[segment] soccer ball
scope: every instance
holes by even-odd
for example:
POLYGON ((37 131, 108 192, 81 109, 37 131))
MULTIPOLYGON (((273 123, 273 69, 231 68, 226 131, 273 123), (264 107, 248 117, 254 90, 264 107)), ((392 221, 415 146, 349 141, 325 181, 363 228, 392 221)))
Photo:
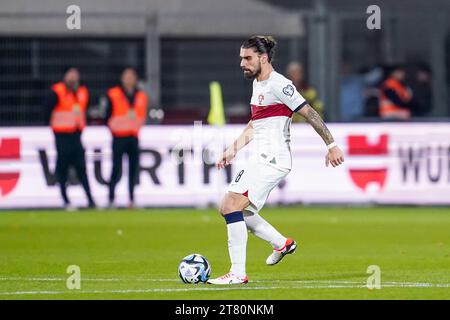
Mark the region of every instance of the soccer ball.
POLYGON ((184 283, 188 283, 195 284, 201 282, 205 282, 209 279, 211 271, 211 267, 209 263, 205 257, 200 254, 190 254, 182 259, 178 267, 179 276, 184 283))

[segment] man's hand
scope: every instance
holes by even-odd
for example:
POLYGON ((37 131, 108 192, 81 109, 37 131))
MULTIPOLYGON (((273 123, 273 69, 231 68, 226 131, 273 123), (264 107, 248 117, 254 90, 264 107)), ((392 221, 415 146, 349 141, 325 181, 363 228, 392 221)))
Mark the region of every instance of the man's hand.
POLYGON ((229 165, 234 158, 236 154, 236 151, 233 150, 233 148, 229 148, 225 151, 224 151, 220 159, 216 162, 216 166, 219 170, 224 168, 229 165))
POLYGON ((343 163, 344 161, 343 152, 336 146, 332 148, 331 148, 327 154, 326 157, 326 161, 325 163, 327 167, 331 163, 332 166, 335 167, 343 163))
MULTIPOLYGON (((334 142, 333 136, 328 129, 323 120, 317 112, 310 105, 306 104, 297 112, 301 114, 320 136, 327 146, 334 142)), ((336 146, 332 147, 326 155, 326 163, 327 168, 330 162, 334 168, 344 162, 343 155, 342 151, 336 146)))
POLYGON ((223 153, 220 159, 216 162, 216 166, 219 170, 224 168, 229 165, 236 155, 238 151, 249 143, 253 138, 253 129, 252 120, 250 120, 246 127, 239 137, 235 140, 233 144, 228 147, 223 153))

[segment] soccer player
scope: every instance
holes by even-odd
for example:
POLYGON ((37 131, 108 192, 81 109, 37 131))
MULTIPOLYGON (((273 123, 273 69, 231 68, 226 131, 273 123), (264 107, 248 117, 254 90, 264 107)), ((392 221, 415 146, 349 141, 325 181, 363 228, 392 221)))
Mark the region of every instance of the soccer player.
POLYGON ((237 152, 252 140, 255 142, 256 152, 246 166, 240 170, 230 185, 221 205, 220 211, 226 221, 228 237, 228 247, 231 264, 230 272, 218 278, 208 280, 209 284, 243 284, 248 282, 246 271, 246 259, 247 229, 260 238, 270 243, 274 250, 266 261, 266 265, 275 265, 287 254, 293 253, 298 245, 295 241, 284 236, 264 219, 259 214, 270 192, 291 171, 290 134, 291 117, 296 112, 303 116, 321 137, 329 149, 324 160, 327 167, 330 163, 334 168, 344 162, 343 153, 336 144, 330 132, 320 116, 304 99, 290 81, 274 70, 272 63, 275 52, 276 42, 272 37, 262 36, 252 36, 241 45, 240 52, 240 66, 244 73, 244 78, 253 79, 253 94, 251 100, 251 119, 241 135, 224 152, 216 166, 221 169, 230 164, 237 152))

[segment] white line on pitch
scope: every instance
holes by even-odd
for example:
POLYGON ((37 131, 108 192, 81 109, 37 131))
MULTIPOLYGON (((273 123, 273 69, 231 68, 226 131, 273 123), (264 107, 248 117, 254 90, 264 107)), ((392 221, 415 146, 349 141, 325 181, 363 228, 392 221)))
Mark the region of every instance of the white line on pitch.
MULTIPOLYGON (((179 279, 156 279, 136 278, 82 278, 81 281, 104 282, 109 282, 132 281, 139 281, 160 282, 179 282, 179 279)), ((50 278, 30 277, 0 277, 0 281, 42 281, 44 282, 49 281, 66 281, 68 278, 50 278)))
MULTIPOLYGON (((252 280, 251 283, 285 283, 308 284, 337 285, 360 285, 364 286, 366 282, 357 281, 335 280, 291 280, 276 279, 272 280, 252 280)), ((81 281, 96 282, 116 282, 127 281, 160 282, 180 282, 180 280, 175 278, 82 278, 81 281)), ((412 287, 448 287, 450 284, 408 282, 383 281, 382 285, 386 287, 391 286, 396 286, 403 287, 407 286, 412 287)), ((42 282, 51 281, 66 281, 68 278, 32 277, 0 277, 0 281, 44 281, 42 282)))
MULTIPOLYGON (((180 279, 174 278, 82 278, 81 281, 98 282, 109 282, 132 281, 160 282, 180 282, 180 279)), ((332 280, 334 281, 326 280, 283 280, 279 279, 277 280, 252 280, 253 283, 269 283, 278 282, 301 283, 333 283, 356 284, 361 284, 361 281, 350 281, 332 280)), ((49 281, 65 281, 68 279, 61 277, 57 278, 57 277, 52 278, 48 277, 47 278, 41 277, 0 277, 0 281, 41 281, 45 282, 49 281)))

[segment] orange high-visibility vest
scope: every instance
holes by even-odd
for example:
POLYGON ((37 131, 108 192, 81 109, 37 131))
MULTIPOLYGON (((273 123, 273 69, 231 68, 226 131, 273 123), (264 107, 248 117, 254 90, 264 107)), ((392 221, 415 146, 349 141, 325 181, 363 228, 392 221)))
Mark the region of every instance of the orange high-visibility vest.
POLYGON ((145 124, 147 107, 147 97, 145 93, 141 91, 137 91, 132 105, 131 106, 122 88, 118 86, 108 89, 108 95, 112 105, 112 115, 108 122, 108 125, 114 137, 138 136, 140 128, 145 124))
POLYGON ((380 103, 380 107, 379 112, 381 117, 384 118, 397 117, 406 119, 410 118, 411 114, 410 110, 395 104, 384 95, 384 89, 390 89, 394 90, 401 100, 405 102, 409 102, 412 98, 410 91, 402 84, 398 81, 392 78, 388 78, 382 85, 381 89, 380 103))
POLYGON ((88 103, 89 96, 87 88, 85 86, 81 86, 74 92, 70 91, 63 82, 58 82, 51 87, 54 92, 56 93, 58 100, 57 104, 54 109, 51 116, 50 124, 54 132, 59 133, 72 133, 83 130, 86 124, 86 118, 85 114, 88 103))

